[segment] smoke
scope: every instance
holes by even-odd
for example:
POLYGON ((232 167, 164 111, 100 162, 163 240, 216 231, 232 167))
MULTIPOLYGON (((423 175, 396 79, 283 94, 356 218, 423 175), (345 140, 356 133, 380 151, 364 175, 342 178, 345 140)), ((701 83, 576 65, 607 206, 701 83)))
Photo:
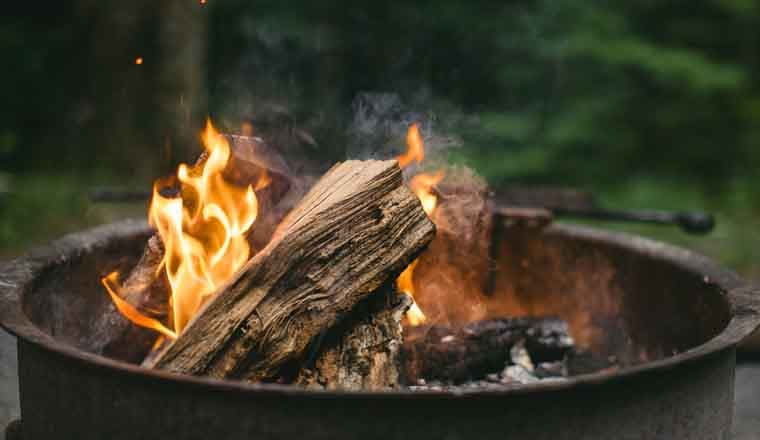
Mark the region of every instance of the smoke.
POLYGON ((488 203, 488 190, 485 181, 473 170, 461 165, 451 165, 446 161, 449 149, 461 147, 463 143, 449 131, 461 122, 461 112, 433 112, 429 93, 412 98, 415 105, 406 106, 398 94, 385 92, 365 92, 357 95, 352 104, 352 118, 347 130, 347 155, 352 158, 388 159, 397 156, 406 149, 405 138, 410 125, 416 123, 425 143, 425 160, 404 170, 407 182, 420 172, 444 172, 444 178, 432 190, 437 198, 437 206, 430 216, 437 227, 437 236, 420 258, 413 275, 414 293, 415 299, 432 324, 458 325, 484 318, 488 315, 487 299, 483 292, 490 266, 489 249, 491 230, 491 219, 488 203))
POLYGON ((405 136, 410 125, 416 123, 424 140, 426 157, 423 165, 427 167, 441 167, 445 165, 447 150, 462 146, 461 140, 453 134, 443 132, 457 123, 459 114, 453 112, 442 117, 440 113, 434 110, 432 101, 428 92, 424 91, 412 98, 413 104, 406 106, 398 94, 390 92, 362 92, 356 95, 351 105, 352 117, 347 129, 347 142, 346 155, 350 158, 366 158, 384 159, 397 156, 406 149, 405 136))
POLYGON ((488 316, 488 301, 484 293, 490 266, 489 247, 492 230, 492 218, 488 204, 488 191, 484 180, 472 170, 463 166, 446 167, 446 177, 437 187, 438 205, 431 217, 437 227, 437 236, 420 258, 414 274, 415 298, 431 324, 462 325, 488 316))

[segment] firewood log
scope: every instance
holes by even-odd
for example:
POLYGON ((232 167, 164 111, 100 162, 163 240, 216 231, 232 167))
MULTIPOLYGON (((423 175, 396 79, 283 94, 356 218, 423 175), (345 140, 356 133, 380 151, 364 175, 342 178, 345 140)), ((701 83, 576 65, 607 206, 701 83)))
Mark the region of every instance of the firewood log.
POLYGON ((301 359, 313 338, 331 327, 352 310, 357 303, 382 285, 394 279, 421 252, 434 236, 436 228, 423 211, 419 201, 403 183, 401 171, 396 161, 347 161, 333 167, 322 177, 278 227, 268 245, 252 258, 229 283, 221 287, 216 295, 195 317, 175 341, 156 357, 152 367, 188 374, 256 381, 275 378, 285 362, 301 359))
POLYGON ((409 295, 396 292, 393 287, 386 287, 373 294, 361 304, 343 321, 328 331, 315 348, 317 355, 314 365, 302 368, 295 383, 309 388, 355 390, 379 390, 395 388, 399 385, 399 355, 402 342, 402 318, 413 302, 409 295))

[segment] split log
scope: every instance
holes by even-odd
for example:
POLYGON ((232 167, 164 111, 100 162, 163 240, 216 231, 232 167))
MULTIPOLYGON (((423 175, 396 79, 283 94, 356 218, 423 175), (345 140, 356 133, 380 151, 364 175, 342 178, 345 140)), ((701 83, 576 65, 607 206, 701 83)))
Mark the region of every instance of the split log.
MULTIPOLYGON (((164 273, 158 271, 164 254, 164 249, 159 236, 152 236, 147 242, 143 255, 122 284, 118 294, 127 302, 144 315, 162 322, 169 324, 170 317, 168 312, 169 290, 168 280, 164 273)), ((156 332, 133 324, 113 307, 104 313, 104 319, 108 319, 112 323, 107 327, 108 333, 103 340, 103 344, 100 348, 96 348, 102 355, 127 362, 137 363, 141 362, 153 345, 156 339, 156 332)))
POLYGON ((379 390, 395 388, 399 385, 399 356, 403 333, 401 322, 405 313, 414 302, 408 294, 398 293, 393 287, 386 287, 375 293, 352 311, 350 317, 329 330, 317 348, 318 355, 313 366, 302 368, 295 383, 309 388, 355 390, 379 390))
POLYGON ((421 252, 434 236, 435 227, 425 214, 419 201, 403 183, 401 171, 396 161, 347 161, 331 168, 279 225, 270 243, 248 262, 230 283, 220 288, 219 293, 202 309, 173 343, 157 356, 152 367, 188 374, 256 381, 276 378, 284 363, 302 359, 312 339, 334 325, 359 302, 383 284, 392 280, 421 252))
POLYGON ((453 330, 447 327, 437 326, 426 328, 412 328, 413 332, 404 342, 402 349, 402 372, 407 383, 414 384, 420 379, 445 381, 457 383, 483 377, 489 373, 501 371, 510 360, 510 349, 517 343, 523 340, 533 362, 544 362, 561 360, 566 352, 575 345, 569 334, 567 324, 558 318, 550 317, 520 317, 495 319, 474 322, 458 330, 453 330))
MULTIPOLYGON (((266 174, 270 184, 257 192, 258 204, 261 212, 248 238, 251 249, 262 249, 271 237, 277 224, 305 192, 306 179, 293 179, 288 166, 276 150, 257 138, 244 136, 224 135, 230 146, 230 158, 223 172, 224 178, 240 187, 255 184, 266 174)), ((170 327, 168 308, 170 292, 166 275, 158 270, 164 255, 164 249, 159 237, 155 235, 148 240, 142 257, 126 277, 119 290, 120 296, 144 315, 162 321, 170 327)), ((108 329, 96 351, 108 357, 132 363, 141 363, 155 342, 157 335, 155 331, 137 326, 119 314, 115 307, 104 312, 103 320, 110 323, 103 327, 108 329)), ((202 165, 208 159, 205 151, 196 161, 194 167, 202 165)), ((167 188, 167 192, 179 192, 179 188, 167 188)))

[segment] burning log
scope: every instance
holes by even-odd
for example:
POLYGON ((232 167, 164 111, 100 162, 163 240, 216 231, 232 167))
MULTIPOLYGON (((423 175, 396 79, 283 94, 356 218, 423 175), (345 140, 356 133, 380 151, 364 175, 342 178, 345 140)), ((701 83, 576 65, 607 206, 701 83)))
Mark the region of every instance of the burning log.
POLYGON ((458 330, 453 330, 447 327, 435 326, 428 328, 415 327, 415 333, 405 340, 402 349, 402 366, 404 377, 408 383, 415 383, 421 379, 433 379, 458 383, 470 379, 482 377, 495 371, 500 371, 511 359, 511 348, 522 341, 534 362, 545 362, 561 360, 566 352, 573 347, 573 341, 568 332, 567 324, 558 318, 550 317, 520 317, 495 319, 474 322, 458 330))
POLYGON ((350 318, 330 329, 320 343, 318 349, 319 354, 311 368, 302 368, 295 383, 311 388, 355 390, 379 390, 393 388, 399 385, 400 349, 402 342, 402 327, 401 322, 405 313, 413 303, 412 297, 403 293, 399 294, 392 288, 382 288, 366 301, 355 308, 350 318))
MULTIPOLYGON (((101 354, 128 362, 140 363, 156 340, 155 330, 171 328, 171 314, 168 309, 170 290, 165 272, 162 268, 165 255, 165 249, 159 236, 155 235, 149 239, 142 257, 119 287, 118 283, 119 273, 113 273, 102 280, 118 308, 108 313, 102 318, 112 323, 109 333, 104 335, 100 350, 101 354), (141 320, 149 325, 138 326, 126 319, 123 314, 141 320)), ((278 152, 257 138, 239 136, 221 135, 229 148, 229 157, 222 171, 223 178, 241 187, 252 185, 262 185, 257 194, 257 204, 267 214, 257 219, 257 226, 247 238, 252 248, 257 249, 264 247, 270 238, 277 224, 304 192, 303 185, 291 179, 288 167, 278 152)), ((205 150, 197 160, 192 169, 201 169, 209 159, 209 151, 205 150)), ((181 188, 170 186, 161 188, 161 192, 182 192, 181 188)))
POLYGON ((348 161, 335 166, 324 175, 278 227, 271 241, 201 310, 174 342, 155 358, 152 367, 189 374, 256 381, 276 378, 285 362, 302 360, 313 338, 332 327, 359 302, 386 282, 395 278, 424 248, 433 239, 435 228, 423 211, 419 201, 403 184, 401 171, 396 161, 348 161))
MULTIPOLYGON (((147 242, 143 255, 128 276, 119 291, 121 299, 136 309, 145 316, 160 321, 165 321, 169 319, 168 306, 169 290, 168 281, 164 274, 158 275, 164 252, 163 246, 158 236, 152 236, 147 242)), ((101 354, 128 362, 136 363, 141 361, 146 355, 156 339, 156 334, 153 330, 133 324, 114 309, 107 317, 114 322, 101 350, 101 354)))

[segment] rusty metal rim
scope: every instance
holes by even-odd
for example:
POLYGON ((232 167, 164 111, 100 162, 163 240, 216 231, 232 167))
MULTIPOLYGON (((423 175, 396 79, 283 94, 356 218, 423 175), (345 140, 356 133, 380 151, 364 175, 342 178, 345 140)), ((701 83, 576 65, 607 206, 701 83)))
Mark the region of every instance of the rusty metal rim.
POLYGON ((467 398, 552 392, 584 386, 595 386, 637 375, 667 370, 731 349, 741 340, 760 325, 760 288, 749 285, 733 271, 721 268, 707 258, 682 248, 635 236, 570 225, 552 225, 543 233, 593 242, 598 242, 641 254, 701 275, 719 288, 730 307, 732 318, 722 332, 703 344, 673 356, 613 372, 602 372, 572 377, 566 381, 530 384, 503 390, 421 391, 398 390, 383 392, 306 390, 298 387, 274 384, 253 384, 177 374, 171 372, 148 369, 88 353, 54 339, 34 325, 23 312, 22 299, 24 292, 39 273, 52 265, 103 245, 106 239, 121 238, 126 239, 142 234, 147 236, 149 229, 144 221, 127 220, 68 235, 50 244, 0 266, 0 325, 23 341, 94 368, 105 370, 113 374, 124 374, 126 378, 165 381, 177 386, 190 386, 205 390, 319 398, 467 398))

